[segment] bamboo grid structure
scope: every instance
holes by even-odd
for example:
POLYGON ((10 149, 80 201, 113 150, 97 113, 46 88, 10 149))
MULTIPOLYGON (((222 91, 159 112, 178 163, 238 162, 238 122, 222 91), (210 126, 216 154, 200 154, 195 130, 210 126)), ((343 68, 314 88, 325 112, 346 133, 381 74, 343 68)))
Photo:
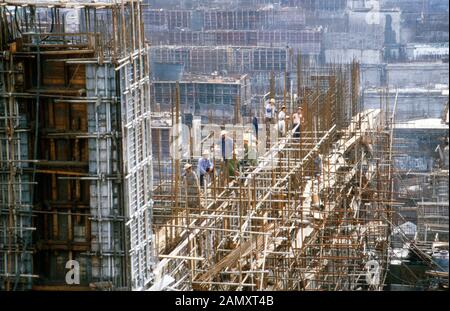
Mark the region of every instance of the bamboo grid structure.
MULTIPOLYGON (((174 279, 169 289, 180 290, 380 290, 387 270, 392 200, 392 118, 380 109, 362 110, 359 98, 359 64, 330 68, 326 74, 305 77, 298 75, 298 86, 305 119, 302 125, 300 138, 295 138, 290 130, 285 137, 271 140, 269 150, 259 155, 255 165, 246 165, 235 177, 224 174, 213 174, 206 191, 202 192, 200 206, 188 208, 188 195, 182 190, 181 165, 194 159, 172 160, 170 174, 164 178, 160 178, 154 189, 154 217, 155 247, 159 260, 154 271, 156 281, 168 276, 174 279), (315 175, 314 160, 318 153, 324 159, 319 181, 315 175)), ((224 164, 213 154, 214 167, 219 168, 224 164)), ((176 105, 172 121, 178 119, 179 109, 176 105)), ((229 134, 237 142, 238 131, 229 134)))
MULTIPOLYGON (((300 68, 297 73, 297 91, 305 117, 299 139, 289 132, 286 137, 271 138, 269 149, 259 156, 255 165, 245 165, 237 176, 214 175, 198 206, 187 209, 188 198, 182 192, 181 167, 187 160, 157 161, 156 171, 164 171, 168 175, 159 174, 158 184, 153 185, 152 144, 162 146, 159 136, 152 141, 150 98, 149 47, 145 44, 141 0, 119 0, 96 2, 1 0, 0 83, 0 277, 2 289, 49 289, 36 284, 52 284, 54 289, 69 289, 63 285, 64 259, 79 259, 85 270, 83 279, 116 288, 146 289, 168 275, 174 279, 170 289, 248 290, 326 290, 381 289, 386 269, 390 231, 392 196, 392 118, 381 109, 361 110, 359 95, 359 64, 328 68, 319 74, 303 77, 300 68), (82 28, 79 32, 65 31, 64 10, 81 12, 82 28), (319 180, 315 175, 314 162, 317 152, 324 160, 319 180)), ((274 30, 270 31, 215 31, 219 41, 255 46, 255 37, 263 47, 271 41, 284 43, 294 32, 274 30), (249 40, 243 43, 241 34, 249 40)), ((295 43, 318 46, 321 36, 312 30, 294 35, 295 43)), ((180 119, 180 85, 176 82, 175 103, 171 116, 171 124, 180 119)), ((240 100, 236 101, 234 112, 234 125, 242 125, 245 118, 239 114, 240 100)), ((213 161, 218 171, 225 172, 222 162, 214 156, 213 161)), ((277 98, 277 106, 288 101, 285 87, 283 99, 277 98)), ((275 97, 272 80, 269 96, 275 97)), ((173 41, 178 42, 178 32, 173 32, 173 41)), ((233 131, 231 135, 236 142, 238 133, 233 131)))

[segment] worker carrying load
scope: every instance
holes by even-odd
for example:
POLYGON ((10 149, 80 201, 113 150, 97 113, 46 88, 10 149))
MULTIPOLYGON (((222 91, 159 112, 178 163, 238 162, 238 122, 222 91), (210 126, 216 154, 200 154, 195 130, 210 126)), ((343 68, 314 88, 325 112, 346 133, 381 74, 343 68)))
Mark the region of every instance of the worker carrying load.
POLYGON ((198 171, 200 178, 200 186, 203 188, 205 184, 205 178, 213 172, 213 165, 209 158, 209 151, 205 150, 202 155, 198 162, 198 171))
POLYGON ((192 165, 188 162, 184 167, 183 182, 184 188, 184 192, 181 194, 185 196, 187 207, 190 208, 200 208, 200 188, 198 178, 196 173, 192 169, 192 165))

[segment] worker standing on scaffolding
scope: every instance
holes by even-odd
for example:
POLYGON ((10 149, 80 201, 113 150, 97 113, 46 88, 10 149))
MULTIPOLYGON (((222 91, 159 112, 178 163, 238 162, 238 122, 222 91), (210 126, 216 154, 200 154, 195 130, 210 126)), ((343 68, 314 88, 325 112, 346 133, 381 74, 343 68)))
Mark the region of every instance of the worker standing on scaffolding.
POLYGON ((293 114, 292 119, 293 124, 292 127, 294 132, 293 135, 294 138, 300 138, 301 130, 301 128, 303 121, 302 107, 300 106, 299 106, 296 112, 293 114))
POLYGON ((229 167, 230 163, 233 158, 233 140, 229 137, 228 136, 228 132, 224 130, 222 131, 221 132, 221 138, 219 144, 223 161, 223 166, 222 164, 224 174, 223 179, 227 180, 229 176, 229 167))
POLYGON ((253 145, 250 145, 249 140, 249 135, 251 134, 244 134, 243 140, 243 144, 244 150, 243 158, 240 162, 242 170, 245 170, 247 167, 252 166, 256 166, 257 162, 255 158, 256 154, 256 150, 255 150, 253 145))
POLYGON ((283 105, 278 115, 278 134, 282 137, 284 137, 286 133, 286 119, 290 118, 286 115, 286 106, 283 105))
POLYGON ((271 127, 274 123, 275 125, 276 117, 276 113, 275 100, 276 99, 272 98, 265 104, 265 109, 264 113, 265 119, 266 133, 266 137, 268 145, 268 148, 270 145, 270 133, 271 127))
POLYGON ((314 175, 315 179, 317 182, 318 187, 320 187, 321 178, 323 165, 322 157, 318 151, 316 151, 318 150, 314 151, 314 175))
POLYGON ((192 169, 192 165, 188 162, 184 167, 183 182, 186 201, 188 209, 196 208, 200 209, 200 188, 198 178, 196 173, 192 169))
POLYGON ((322 164, 322 157, 318 151, 319 150, 314 150, 313 153, 313 175, 314 177, 312 187, 312 197, 311 208, 322 210, 323 208, 323 204, 321 203, 320 188, 321 178, 323 165, 322 164))
POLYGON ((272 98, 265 104, 265 119, 266 125, 268 124, 272 124, 275 122, 276 110, 275 104, 275 100, 276 99, 272 98))
POLYGON ((255 115, 252 120, 253 129, 255 134, 256 140, 258 140, 258 119, 256 115, 255 115))
POLYGON ((198 164, 198 168, 200 179, 200 185, 202 189, 204 188, 205 184, 205 177, 212 173, 213 171, 213 165, 210 160, 209 157, 209 151, 205 150, 202 155, 202 156, 199 160, 198 164))

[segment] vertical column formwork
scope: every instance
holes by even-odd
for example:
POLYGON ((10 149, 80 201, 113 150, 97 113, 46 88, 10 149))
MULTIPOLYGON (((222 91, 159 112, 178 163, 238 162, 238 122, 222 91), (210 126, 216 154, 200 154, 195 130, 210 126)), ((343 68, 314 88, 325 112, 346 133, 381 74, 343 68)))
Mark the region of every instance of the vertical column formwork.
POLYGON ((89 102, 87 108, 88 130, 90 137, 88 144, 89 152, 89 173, 97 178, 90 182, 90 211, 92 216, 91 229, 93 233, 91 244, 92 258, 92 279, 100 281, 111 280, 115 285, 123 284, 122 261, 125 255, 124 234, 122 226, 124 221, 121 199, 120 166, 120 143, 117 135, 120 130, 120 113, 116 97, 116 78, 114 67, 109 64, 89 64, 86 68, 86 76, 87 96, 96 98, 96 101, 89 102))
POLYGON ((122 167, 125 214, 127 222, 130 276, 132 290, 142 290, 151 285, 153 277, 154 256, 153 252, 152 215, 153 204, 152 197, 153 179, 151 137, 150 80, 150 68, 149 46, 144 43, 144 32, 141 2, 130 2, 125 11, 122 5, 119 19, 125 24, 120 30, 120 37, 122 44, 120 51, 126 50, 121 54, 122 58, 118 60, 119 66, 115 68, 119 76, 118 84, 120 88, 122 140, 122 167))
POLYGON ((28 135, 28 125, 27 118, 24 108, 12 94, 15 90, 16 79, 23 78, 23 63, 14 63, 14 55, 7 50, 0 60, 0 194, 0 290, 26 290, 31 289, 31 280, 33 263, 32 256, 32 226, 29 161, 28 135))
POLYGON ((104 3, 84 3, 77 7, 70 3, 59 3, 49 10, 44 3, 37 2, 19 9, 18 20, 5 18, 0 14, 0 103, 0 290, 29 289, 73 289, 77 287, 103 289, 144 289, 152 280, 152 267, 154 260, 152 248, 152 169, 150 111, 149 47, 144 44, 144 32, 142 20, 141 0, 111 0, 104 3), (68 284, 66 277, 68 260, 79 261, 81 284, 68 284), (68 11, 80 16, 75 32, 61 31, 59 22, 68 11), (45 26, 37 27, 37 13, 45 26), (46 25, 43 20, 49 16, 52 20, 46 25), (25 32, 29 28, 36 31, 25 32))
POLYGON ((137 54, 130 63, 120 69, 120 76, 122 116, 124 168, 124 191, 127 210, 130 245, 131 284, 133 289, 143 289, 153 281, 152 268, 154 263, 152 245, 152 210, 153 202, 151 197, 153 178, 151 138, 150 97, 150 86, 148 68, 148 50, 147 46, 137 54))

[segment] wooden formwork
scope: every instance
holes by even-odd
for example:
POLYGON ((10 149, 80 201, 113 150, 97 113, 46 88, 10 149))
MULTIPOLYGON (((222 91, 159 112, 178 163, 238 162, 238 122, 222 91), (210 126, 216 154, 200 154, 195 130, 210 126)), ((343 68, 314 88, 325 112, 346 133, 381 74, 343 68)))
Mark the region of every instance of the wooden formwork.
POLYGON ((3 178, 8 181, 9 189, 1 193, 1 202, 8 202, 8 213, 2 213, 1 233, 14 232, 14 235, 2 235, 8 254, 1 248, 2 269, 0 275, 4 289, 43 289, 49 286, 68 289, 66 282, 67 266, 76 266, 69 260, 75 260, 79 265, 81 287, 90 285, 94 288, 139 288, 152 278, 149 266, 153 259, 151 233, 148 229, 151 223, 151 195, 152 184, 149 75, 148 47, 145 43, 140 0, 93 2, 49 2, 41 1, 31 4, 21 1, 2 1, 8 6, 1 6, 2 20, 1 51, 2 77, 5 81, 5 88, 0 88, 0 107, 12 107, 4 113, 3 133, 14 135, 15 119, 24 119, 28 124, 16 138, 18 145, 3 145, 10 151, 2 154, 3 178), (23 152, 16 162, 14 153, 26 146, 27 153, 23 152), (15 14, 9 14, 8 7, 15 7, 15 14), (25 204, 16 198, 29 198, 25 204), (22 221, 14 215, 28 216, 22 221), (76 19, 68 24, 69 14, 76 19))
MULTIPOLYGON (((357 64, 345 67, 330 69, 327 75, 313 75, 304 78, 300 100, 304 118, 300 137, 294 137, 290 130, 287 135, 271 141, 269 150, 258 156, 255 164, 244 167, 237 176, 212 175, 209 185, 201 195, 200 207, 192 207, 182 203, 188 200, 178 189, 181 176, 175 173, 166 196, 162 195, 158 199, 171 213, 161 217, 155 216, 156 249, 160 260, 156 266, 155 275, 162 277, 167 274, 175 279, 171 288, 202 290, 332 290, 379 289, 383 287, 383 278, 386 272, 389 239, 391 195, 390 182, 390 132, 380 110, 361 111, 358 98, 354 95, 357 64), (367 205, 362 202, 367 193, 378 193, 367 205), (377 266, 376 277, 366 277, 371 265, 377 266), (321 155, 323 167, 317 172, 316 158, 321 155), (170 206, 174 199, 179 204, 170 206)), ((223 170, 220 159, 212 158, 215 168, 223 170)), ((234 139, 243 133, 229 133, 234 139)), ((196 159, 188 158, 182 161, 192 162, 196 159)), ((239 140, 235 140, 237 150, 239 140)), ((179 160, 175 165, 182 166, 179 160)))

